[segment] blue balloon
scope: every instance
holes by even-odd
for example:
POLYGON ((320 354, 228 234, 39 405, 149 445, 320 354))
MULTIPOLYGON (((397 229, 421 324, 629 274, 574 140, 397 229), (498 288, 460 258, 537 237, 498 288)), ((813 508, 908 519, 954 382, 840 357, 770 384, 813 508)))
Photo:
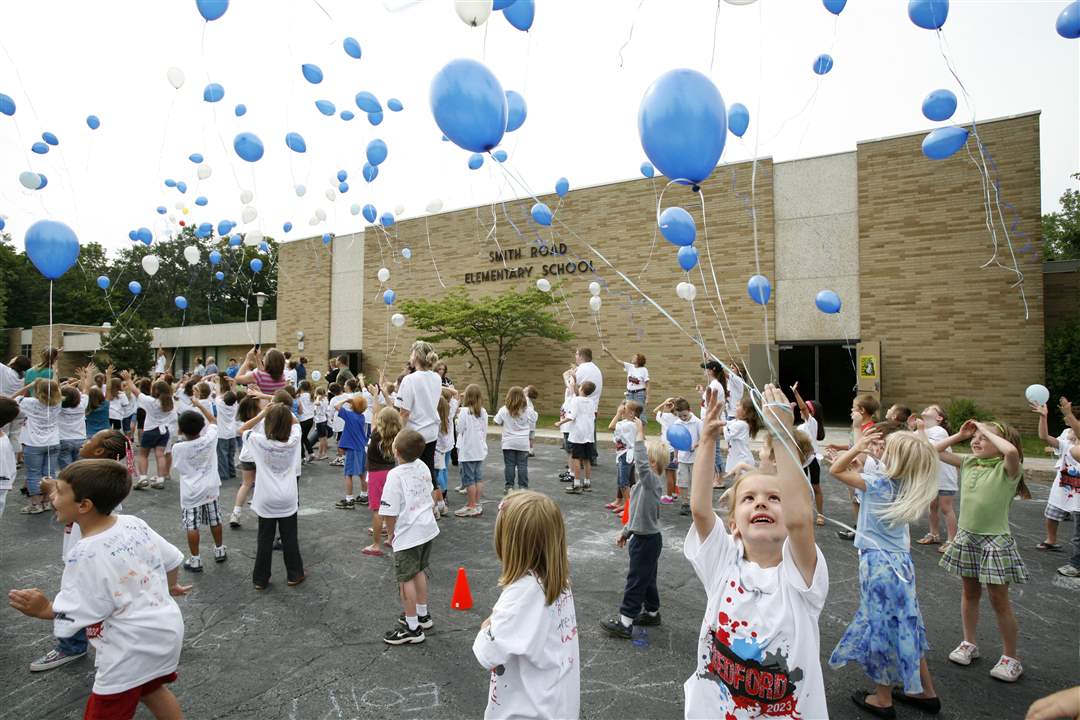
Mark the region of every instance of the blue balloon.
POLYGON ((338 171, 336 177, 339 182, 343 182, 347 180, 348 174, 346 170, 343 169, 338 171))
POLYGON ((823 0, 824 7, 831 13, 838 16, 843 10, 846 4, 847 0, 823 0))
POLYGON ((355 116, 354 113, 348 110, 343 110, 338 116, 344 121, 349 121, 353 120, 355 116))
POLYGON ((333 116, 336 112, 336 107, 331 101, 325 100, 316 100, 315 104, 320 113, 321 113, 325 116, 333 116))
POLYGON ((736 137, 742 137, 748 128, 750 118, 748 109, 742 103, 733 103, 728 110, 728 128, 736 137))
POLYGON ((673 424, 668 427, 666 434, 667 443, 674 449, 680 451, 689 451, 693 446, 693 439, 689 431, 685 425, 681 424, 673 424))
POLYGON ((303 76, 309 83, 318 84, 322 82, 323 78, 323 72, 317 65, 311 64, 303 64, 301 68, 303 76))
POLYGON ((147 227, 140 227, 135 232, 135 239, 142 242, 149 247, 153 240, 153 234, 147 227))
POLYGON ((224 236, 228 234, 235 227, 235 223, 231 221, 227 220, 223 220, 218 223, 217 230, 218 236, 224 236))
POLYGON ((494 0, 493 7, 493 11, 498 11, 503 10, 513 4, 516 0, 494 0))
POLYGON ((37 188, 38 190, 42 189, 47 186, 48 182, 47 177, 43 174, 39 174, 39 178, 40 182, 37 188))
POLYGON ((293 226, 291 222, 285 222, 283 225, 283 231, 286 233, 290 233, 293 228, 293 226))
POLYGON ((383 120, 384 116, 382 112, 374 112, 367 115, 369 122, 372 126, 376 126, 380 124, 383 120))
POLYGON ((754 275, 749 280, 747 286, 747 290, 750 297, 756 304, 763 305, 767 304, 771 296, 771 285, 769 279, 762 275, 754 275))
POLYGON ((387 102, 387 107, 393 112, 399 112, 403 110, 403 105, 399 99, 395 98, 390 98, 387 102))
POLYGON ((332 237, 329 233, 323 233, 322 238, 324 245, 328 245, 331 241, 332 237))
POLYGON ((824 75, 831 71, 833 67, 833 58, 828 54, 821 54, 815 60, 813 66, 814 73, 818 75, 824 75))
POLYGON ((569 191, 569 182, 567 178, 563 177, 558 179, 555 185, 556 194, 561 198, 566 196, 569 191))
POLYGON ((258 258, 255 258, 250 261, 249 266, 252 271, 256 273, 260 272, 263 266, 262 260, 258 258))
POLYGON ((135 230, 130 230, 128 234, 129 240, 133 241, 138 241, 137 234, 135 230))
POLYGON ((653 165, 669 178, 687 180, 698 185, 710 175, 720 159, 726 141, 727 119, 724 101, 713 82, 697 71, 677 68, 662 75, 647 90, 639 108, 638 127, 643 149, 653 165))
POLYGON ((349 188, 348 183, 343 181, 339 183, 338 188, 339 193, 343 194, 348 192, 349 188))
POLYGON ((107 276, 103 275, 97 278, 97 284, 99 288, 104 290, 109 288, 111 281, 107 276))
POLYGON ((295 132, 288 132, 285 139, 287 147, 297 153, 306 153, 306 143, 303 137, 299 134, 295 132))
POLYGON ((506 151, 499 149, 501 150, 496 150, 492 153, 492 157, 497 161, 501 163, 506 161, 507 157, 508 157, 506 151))
POLYGON ((660 230, 665 239, 676 246, 689 246, 696 240, 696 226, 692 216, 684 209, 680 207, 670 207, 663 210, 659 219, 660 230))
POLYGON ((164 183, 166 187, 175 188, 177 184, 175 180, 171 179, 165 179, 164 183))
POLYGON ((43 155, 49 152, 49 147, 46 143, 38 141, 32 144, 31 149, 34 153, 43 155))
POLYGON ((643 176, 647 178, 653 178, 655 171, 654 166, 650 163, 646 161, 642 163, 640 167, 640 171, 643 176))
POLYGON ((155 211, 159 214, 164 215, 167 213, 167 209, 163 206, 158 206, 155 211))
POLYGON ((925 137, 922 143, 922 151, 929 159, 939 160, 948 158, 965 146, 968 138, 969 132, 966 128, 954 126, 936 129, 925 137))
POLYGON ((382 225, 387 228, 392 227, 395 223, 395 219, 393 214, 389 212, 385 212, 380 216, 379 220, 382 225))
POLYGON ((133 281, 129 282, 128 288, 130 292, 134 295, 138 295, 142 292, 142 288, 141 284, 137 281, 133 281))
POLYGON ((694 268, 698 263, 698 253, 696 249, 693 245, 687 245, 679 248, 677 255, 678 263, 683 270, 688 272, 694 268))
POLYGON ((224 88, 219 84, 215 83, 211 83, 204 88, 203 97, 204 101, 214 103, 223 99, 224 95, 224 88))
POLYGON ((488 152, 500 143, 507 125, 507 103, 505 94, 497 78, 481 63, 468 59, 457 59, 445 65, 433 79, 430 92, 430 103, 437 125, 447 138, 460 147, 471 152, 488 152))
POLYGON ((473 153, 468 160, 468 165, 469 169, 474 170, 478 169, 483 166, 484 160, 484 156, 479 153, 473 153))
POLYGON ((396 298, 396 293, 391 289, 387 289, 383 294, 383 300, 386 305, 392 305, 396 298))
POLYGON ((406 260, 410 260, 412 256, 411 248, 406 247, 401 250, 402 257, 406 260))
POLYGON ((504 16, 511 25, 519 30, 527 32, 531 27, 534 21, 535 5, 534 0, 515 0, 512 4, 503 9, 504 16))
POLYGON ((204 158, 202 154, 198 153, 194 153, 188 156, 189 161, 195 164, 199 164, 203 162, 204 158))
POLYGON ((355 97, 355 103, 359 109, 366 113, 377 113, 382 111, 382 106, 373 94, 367 91, 360 91, 355 97))
POLYGON ((377 166, 373 166, 369 163, 365 163, 362 169, 363 176, 366 182, 371 183, 377 176, 379 171, 377 166))
POLYGON ((378 167, 387 158, 388 150, 386 143, 380 139, 374 139, 367 144, 366 153, 367 161, 370 165, 378 167))
POLYGON ((216 20, 223 16, 227 10, 229 5, 229 0, 196 0, 197 10, 207 22, 216 20))
POLYGON ((237 117, 241 117, 245 115, 247 111, 246 105, 242 104, 237 104, 234 109, 234 112, 237 117))
POLYGON ((188 307, 188 303, 187 299, 183 296, 176 296, 174 299, 174 303, 178 309, 184 310, 188 307))
POLYGON ((917 26, 925 29, 936 30, 943 26, 947 18, 949 9, 949 0, 909 0, 908 7, 908 14, 911 21, 917 26))
POLYGON ((16 107, 14 100, 6 94, 0 93, 0 113, 9 116, 15 115, 16 107))
POLYGON ((239 235, 233 235, 228 238, 228 240, 230 247, 238 247, 243 243, 243 238, 239 235))
POLYGON ((1059 15, 1056 21, 1056 30, 1060 36, 1066 39, 1075 39, 1080 38, 1080 0, 1076 0, 1065 7, 1059 15))
POLYGON ((187 185, 185 181, 180 181, 176 183, 176 189, 183 194, 187 192, 187 185))
POLYGON ((48 145, 55 146, 59 145, 57 136, 50 132, 42 132, 42 138, 48 145))
POLYGON ((198 206, 206 206, 208 203, 208 199, 204 196, 200 196, 195 199, 194 204, 198 206))
POLYGON ((343 42, 343 48, 346 54, 355 59, 360 59, 362 55, 361 47, 358 41, 354 38, 350 37, 346 37, 343 42))
POLYGON ((211 236, 213 231, 213 225, 207 222, 199 224, 195 231, 196 238, 207 238, 211 236))
POLYGON ((209 254, 208 258, 211 265, 214 266, 218 265, 221 261, 222 257, 221 253, 217 250, 212 250, 209 254))
POLYGON ((223 281, 225 277, 223 272, 221 271, 217 271, 214 276, 216 280, 221 281, 223 281))
POLYGON ((90 129, 95 130, 100 127, 100 122, 99 118, 95 115, 89 115, 86 119, 86 123, 90 129))
POLYGON ((243 132, 236 135, 234 139, 234 149, 238 156, 249 162, 255 162, 262 158, 264 151, 264 146, 260 138, 254 134, 249 132, 243 132))
POLYGON ((6 222, 3 217, 0 217, 0 231, 1 231, 5 228, 6 224, 6 222))
POLYGON ((828 314, 835 314, 840 312, 841 308, 841 301, 837 293, 831 290, 822 290, 817 293, 815 300, 816 307, 822 312, 828 314))
POLYGON ((523 96, 517 92, 509 89, 505 94, 507 103, 507 116, 506 131, 511 132, 516 130, 522 126, 527 117, 527 104, 523 96))
POLYGON ((550 209, 546 204, 537 202, 531 207, 531 216, 535 222, 543 226, 551 226, 553 216, 550 209))
POLYGON ((954 93, 946 89, 933 90, 923 101, 922 106, 922 112, 927 119, 934 121, 944 121, 950 119, 954 113, 957 107, 957 99, 954 93))
POLYGON ((375 206, 371 204, 366 204, 362 210, 363 217, 370 223, 375 223, 377 216, 377 210, 375 206))
POLYGON ((260 253, 267 253, 269 250, 268 242, 263 241, 259 243, 258 249, 260 253))

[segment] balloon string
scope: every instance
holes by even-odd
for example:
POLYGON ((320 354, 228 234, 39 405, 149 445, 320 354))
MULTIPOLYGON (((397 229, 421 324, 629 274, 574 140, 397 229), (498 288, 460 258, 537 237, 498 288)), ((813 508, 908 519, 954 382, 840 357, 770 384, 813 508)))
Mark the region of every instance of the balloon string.
POLYGON ((626 41, 620 46, 617 53, 618 59, 618 67, 622 68, 624 64, 623 52, 632 40, 633 33, 636 25, 637 20, 645 0, 639 0, 639 2, 633 17, 626 41))
POLYGON ((438 280, 444 290, 446 286, 441 277, 434 255, 430 239, 430 232, 429 227, 428 218, 425 214, 424 220, 426 240, 430 258, 438 280))
POLYGON ((714 21, 712 37, 712 45, 710 53, 710 57, 709 72, 710 76, 713 74, 715 61, 717 40, 718 33, 720 12, 721 4, 721 0, 716 0, 716 9, 714 15, 714 21))
MULTIPOLYGON (((711 253, 711 246, 708 236, 706 208, 703 188, 698 190, 698 194, 701 207, 704 241, 708 261, 717 299, 723 315, 723 322, 720 327, 726 350, 730 353, 727 343, 726 335, 723 331, 723 324, 727 324, 728 329, 731 333, 737 354, 741 355, 741 350, 723 303, 722 293, 719 286, 711 253)), ((766 328, 766 343, 768 336, 766 328)), ((713 310, 715 316, 715 309, 713 310)))
MULTIPOLYGON (((645 264, 639 272, 637 277, 641 280, 641 276, 645 273, 650 264, 656 247, 659 229, 659 222, 653 224, 653 235, 649 255, 645 264)), ((659 206, 659 198, 656 189, 655 182, 655 178, 649 178, 654 195, 654 200, 659 206)))

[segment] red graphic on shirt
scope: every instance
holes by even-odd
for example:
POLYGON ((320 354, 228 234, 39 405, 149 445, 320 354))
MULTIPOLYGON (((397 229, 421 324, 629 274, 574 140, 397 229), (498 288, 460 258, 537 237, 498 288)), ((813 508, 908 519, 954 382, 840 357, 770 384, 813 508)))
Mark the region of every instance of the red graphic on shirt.
POLYGON ((1080 475, 1074 475, 1070 473, 1071 468, 1068 470, 1062 470, 1060 474, 1060 485, 1068 494, 1068 499, 1071 499, 1073 494, 1080 491, 1080 475))
POLYGON ((628 375, 627 380, 628 385, 639 385, 643 384, 643 380, 640 378, 632 375, 628 375))
POLYGON ((87 639, 96 639, 100 637, 103 631, 103 624, 99 622, 85 628, 87 639))

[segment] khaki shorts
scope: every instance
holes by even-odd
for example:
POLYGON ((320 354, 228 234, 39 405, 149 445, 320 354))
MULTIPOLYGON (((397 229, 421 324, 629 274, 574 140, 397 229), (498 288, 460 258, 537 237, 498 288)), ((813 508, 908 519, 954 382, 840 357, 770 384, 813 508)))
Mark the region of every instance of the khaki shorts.
POLYGON ((394 559, 397 582, 408 582, 428 568, 433 541, 430 540, 423 544, 399 551, 394 551, 394 559))

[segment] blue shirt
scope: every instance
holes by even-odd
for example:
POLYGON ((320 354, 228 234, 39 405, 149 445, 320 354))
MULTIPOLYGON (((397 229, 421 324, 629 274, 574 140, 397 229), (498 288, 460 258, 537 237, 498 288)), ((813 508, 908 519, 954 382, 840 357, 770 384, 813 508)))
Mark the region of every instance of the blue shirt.
POLYGON ((366 448, 368 437, 368 431, 366 421, 363 414, 355 412, 343 403, 338 410, 338 415, 344 420, 344 428, 338 446, 345 449, 362 450, 366 448))
POLYGON ((92 438, 94 434, 110 427, 109 414, 109 401, 107 400, 85 416, 85 425, 87 438, 92 438))
POLYGON ((235 378, 237 376, 239 368, 238 366, 229 366, 226 371, 227 376, 231 378, 235 378))
POLYGON ((297 378, 298 383, 306 379, 307 375, 306 367, 301 363, 299 363, 296 368, 297 378))
POLYGON ((879 513, 886 511, 896 497, 898 490, 897 485, 878 468, 862 474, 862 478, 867 487, 862 496, 854 545, 859 549, 906 553, 910 552, 910 537, 907 523, 900 523, 894 526, 881 519, 879 513))

